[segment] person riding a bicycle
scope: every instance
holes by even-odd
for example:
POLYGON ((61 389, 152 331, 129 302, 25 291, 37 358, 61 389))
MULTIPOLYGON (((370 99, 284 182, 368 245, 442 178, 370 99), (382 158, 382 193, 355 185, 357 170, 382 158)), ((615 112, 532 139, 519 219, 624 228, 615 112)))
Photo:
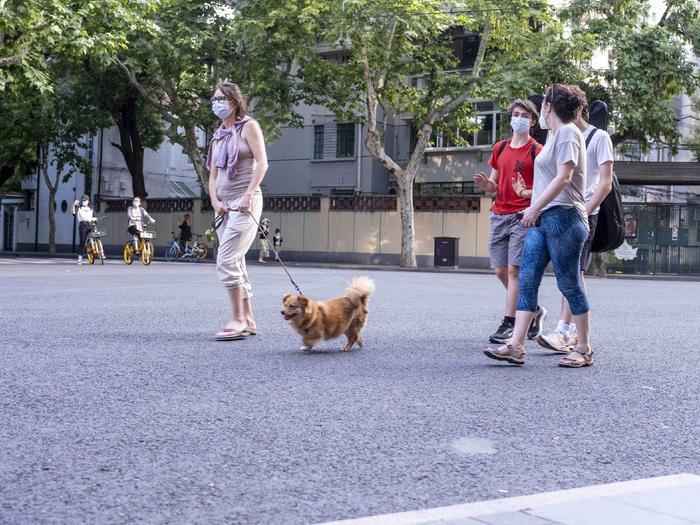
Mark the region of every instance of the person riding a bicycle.
POLYGON ((78 258, 78 264, 81 265, 86 248, 86 242, 89 234, 93 229, 97 219, 94 215, 94 211, 90 206, 90 200, 88 195, 83 195, 81 201, 75 200, 72 207, 72 214, 76 217, 79 224, 79 236, 80 242, 78 258))
POLYGON ((127 211, 129 219, 128 230, 129 233, 134 236, 134 247, 136 251, 138 251, 141 232, 144 232, 144 225, 152 224, 156 222, 141 206, 141 199, 138 197, 134 197, 131 206, 129 206, 127 211))
POLYGON ((180 232, 179 241, 184 250, 184 248, 188 242, 192 241, 192 219, 190 213, 184 215, 183 220, 178 225, 180 232))

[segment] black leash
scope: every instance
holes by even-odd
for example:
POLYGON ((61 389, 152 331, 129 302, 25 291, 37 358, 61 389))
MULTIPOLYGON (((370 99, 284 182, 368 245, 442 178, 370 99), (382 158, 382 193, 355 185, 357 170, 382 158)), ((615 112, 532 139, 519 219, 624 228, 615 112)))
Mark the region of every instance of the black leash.
MULTIPOLYGON (((302 293, 300 288, 294 280, 276 249, 274 248, 274 244, 270 242, 267 234, 260 226, 258 222, 251 213, 249 215, 252 219, 262 234, 275 255, 280 264, 300 296, 302 293)), ((217 215, 211 225, 214 230, 217 230, 223 223, 224 219, 224 215, 217 215)), ((232 209, 229 211, 238 211, 237 207, 236 209, 232 209)))

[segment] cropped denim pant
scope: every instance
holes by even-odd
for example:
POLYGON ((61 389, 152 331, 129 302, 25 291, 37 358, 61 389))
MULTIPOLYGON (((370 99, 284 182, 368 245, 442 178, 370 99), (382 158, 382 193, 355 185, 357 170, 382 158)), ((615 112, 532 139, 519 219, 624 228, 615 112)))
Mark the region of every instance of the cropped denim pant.
POLYGON ((519 274, 519 294, 517 310, 535 312, 538 304, 538 292, 545 269, 551 260, 556 277, 558 288, 567 300, 573 315, 582 315, 589 311, 589 303, 581 280, 580 260, 582 249, 589 233, 588 228, 575 208, 556 206, 544 211, 540 216, 537 226, 529 229, 526 236, 519 274))

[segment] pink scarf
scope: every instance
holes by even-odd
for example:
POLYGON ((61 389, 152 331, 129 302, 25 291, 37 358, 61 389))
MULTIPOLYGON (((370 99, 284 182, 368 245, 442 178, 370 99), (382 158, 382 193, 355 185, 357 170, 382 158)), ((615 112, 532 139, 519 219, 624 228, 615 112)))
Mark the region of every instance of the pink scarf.
POLYGON ((216 167, 220 169, 228 168, 228 178, 233 180, 236 176, 236 166, 238 158, 240 134, 243 127, 250 118, 245 118, 233 124, 231 128, 224 128, 223 122, 216 131, 213 136, 209 146, 207 158, 207 168, 210 170, 213 152, 213 142, 217 140, 223 139, 220 145, 215 162, 216 167))

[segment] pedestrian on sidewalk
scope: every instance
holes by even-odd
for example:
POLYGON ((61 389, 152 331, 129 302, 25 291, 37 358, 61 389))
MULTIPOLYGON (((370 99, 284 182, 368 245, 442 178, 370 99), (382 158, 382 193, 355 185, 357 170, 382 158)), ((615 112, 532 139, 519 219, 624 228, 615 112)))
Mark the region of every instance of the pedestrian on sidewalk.
POLYGON ((79 226, 79 251, 77 264, 82 265, 83 256, 86 249, 86 243, 88 236, 93 229, 97 219, 94 214, 94 210, 90 206, 90 199, 88 195, 83 195, 80 201, 76 199, 72 206, 72 213, 77 219, 79 226))
POLYGON ((551 129, 550 135, 535 163, 535 172, 531 205, 523 212, 522 225, 528 229, 522 255, 519 277, 519 292, 515 326, 512 338, 499 348, 484 350, 488 357, 522 366, 525 361, 524 345, 529 327, 537 309, 538 290, 546 267, 551 262, 555 272, 559 289, 568 300, 580 338, 575 350, 558 362, 561 367, 580 367, 592 364, 592 354, 589 341, 589 303, 580 278, 580 256, 589 231, 585 200, 586 147, 583 135, 574 122, 582 101, 571 86, 556 84, 546 90, 539 118, 541 129, 551 129))
POLYGON ((260 246, 258 262, 265 263, 269 256, 269 244, 268 240, 269 232, 269 222, 270 222, 268 218, 264 218, 260 221, 259 232, 259 242, 260 246))
POLYGON ((246 269, 245 256, 255 239, 262 211, 263 201, 260 185, 268 168, 264 139, 260 124, 246 113, 246 98, 237 85, 225 82, 218 85, 212 98, 212 111, 222 122, 213 137, 209 148, 207 166, 210 171, 209 188, 211 203, 217 217, 221 217, 221 223, 216 230, 219 238, 219 247, 217 253, 217 270, 221 283, 227 290, 231 305, 231 319, 216 335, 216 340, 236 340, 257 334, 252 305, 252 286, 246 269))
MULTIPOLYGON (((513 133, 511 137, 495 144, 488 162, 491 169, 490 176, 483 172, 477 172, 474 178, 475 183, 486 193, 495 193, 496 197, 490 216, 489 249, 491 267, 506 290, 505 315, 498 329, 489 337, 489 341, 495 344, 503 344, 512 336, 515 323, 515 317, 518 294, 518 278, 524 241, 527 230, 521 224, 522 213, 530 205, 535 159, 543 148, 530 135, 530 130, 538 120, 538 110, 531 101, 518 99, 511 103, 507 112, 513 133)), ((546 311, 538 306, 527 336, 532 339, 540 335, 546 311)))
POLYGON ((276 228, 275 233, 273 237, 273 245, 276 252, 275 257, 278 262, 279 260, 279 255, 282 250, 283 239, 282 234, 280 228, 276 228))
MULTIPOLYGON (((601 204, 612 188, 613 178, 613 165, 614 155, 612 141, 607 132, 589 124, 584 117, 587 113, 587 102, 586 95, 577 85, 572 88, 581 101, 581 106, 577 112, 574 123, 583 134, 586 145, 587 162, 585 199, 590 231, 584 244, 580 260, 581 274, 581 281, 587 291, 584 274, 590 267, 592 256, 591 251, 601 204)), ((562 296, 561 316, 556 328, 552 332, 542 335, 535 340, 542 347, 564 353, 568 352, 577 345, 578 335, 567 299, 562 296)))

